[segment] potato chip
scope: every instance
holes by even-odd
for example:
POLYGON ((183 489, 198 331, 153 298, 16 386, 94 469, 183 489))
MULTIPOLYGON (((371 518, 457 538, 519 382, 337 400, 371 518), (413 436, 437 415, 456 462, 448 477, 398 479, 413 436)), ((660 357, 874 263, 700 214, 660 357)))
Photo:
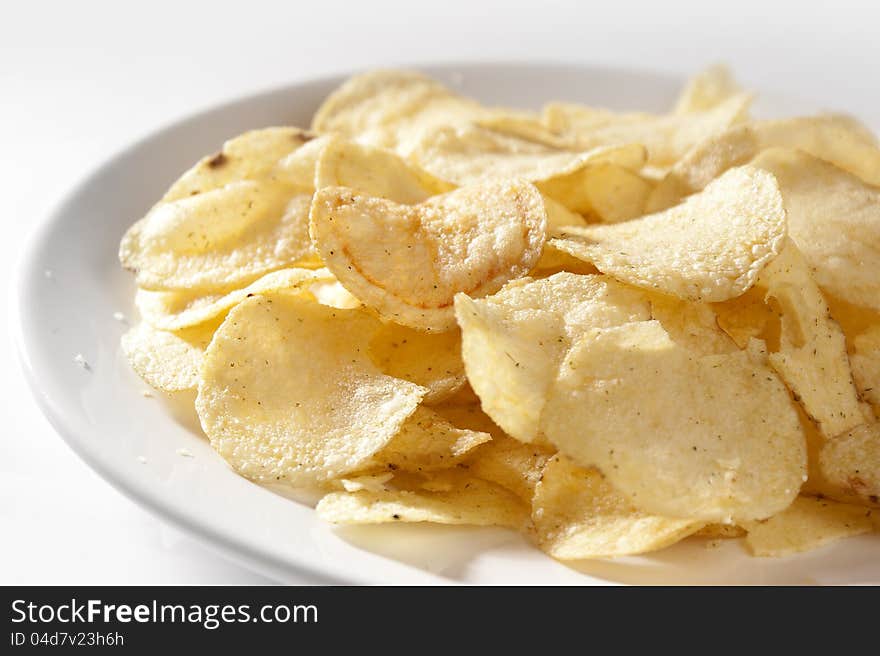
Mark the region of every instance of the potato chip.
POLYGON ((880 152, 873 137, 866 128, 846 115, 824 114, 814 116, 758 121, 736 126, 696 145, 676 163, 652 194, 647 204, 648 211, 658 211, 674 205, 687 195, 699 191, 729 168, 747 163, 764 150, 777 147, 795 149, 831 163, 861 178, 870 184, 880 185, 880 152))
POLYGON ((436 178, 401 158, 392 151, 372 146, 336 139, 332 139, 324 149, 318 161, 315 176, 315 185, 318 190, 327 187, 347 187, 369 196, 382 198, 403 204, 416 204, 434 195, 452 190, 453 186, 436 178))
POLYGON ((875 273, 880 270, 880 188, 868 186, 856 177, 832 165, 805 154, 782 150, 768 150, 758 157, 754 163, 774 174, 782 191, 788 216, 789 234, 806 258, 815 279, 822 290, 850 303, 880 311, 880 279, 875 273))
POLYGON ((563 560, 611 557, 643 553, 660 549, 670 545, 693 533, 703 526, 703 522, 686 519, 675 519, 649 515, 638 510, 609 484, 598 470, 578 467, 564 457, 556 456, 547 463, 536 486, 532 506, 532 520, 539 546, 552 557, 563 560))
POLYGON ((603 209, 607 210, 609 191, 602 189, 612 175, 619 186, 626 185, 625 193, 632 194, 632 176, 625 177, 625 170, 638 170, 645 162, 645 150, 640 144, 631 144, 592 149, 587 151, 563 149, 472 125, 455 127, 442 127, 425 134, 411 155, 425 169, 440 178, 459 185, 511 178, 524 179, 534 183, 542 193, 559 202, 571 210, 584 214, 594 211, 591 194, 596 195, 599 201, 606 201, 603 209), (594 168, 605 164, 600 170, 601 180, 590 183, 594 168), (609 167, 615 167, 609 174, 609 167))
POLYGON ((563 357, 572 343, 589 328, 608 326, 650 318, 650 307, 643 294, 602 276, 583 276, 567 273, 559 273, 545 279, 515 281, 494 295, 477 301, 461 294, 455 298, 456 317, 462 330, 462 353, 469 382, 480 398, 483 409, 508 434, 524 442, 533 442, 538 436, 538 425, 547 394, 563 357))
POLYGON ((880 504, 880 423, 875 422, 858 426, 849 432, 825 443, 820 453, 819 462, 822 474, 830 482, 840 487, 846 492, 875 504, 880 504))
POLYGON ((571 192, 564 197, 570 205, 579 206, 589 210, 593 216, 606 223, 615 223, 635 218, 644 214, 647 201, 653 189, 653 185, 639 174, 621 166, 611 163, 606 163, 593 166, 585 178, 577 194, 583 197, 583 201, 572 200, 578 197, 571 192))
POLYGON ((581 466, 598 466, 612 485, 645 512, 725 523, 766 517, 783 509, 793 500, 806 476, 806 449, 797 414, 781 381, 774 372, 742 351, 702 357, 673 342, 657 320, 589 330, 566 357, 546 403, 540 427, 550 442, 581 466))
POLYGON ((464 475, 458 476, 447 474, 442 476, 438 489, 391 489, 379 491, 333 492, 323 497, 316 507, 316 511, 321 519, 336 524, 374 524, 400 522, 426 522, 442 524, 489 525, 520 528, 528 521, 527 507, 511 493, 494 484, 464 475))
POLYGON ((247 284, 262 275, 276 269, 299 266, 316 267, 320 265, 308 236, 308 216, 312 191, 275 180, 245 180, 231 182, 223 187, 170 202, 162 202, 128 230, 121 243, 119 257, 125 267, 135 272, 138 285, 148 289, 202 291, 208 292, 247 284))
POLYGON ((730 170, 700 193, 689 198, 682 204, 660 213, 617 224, 564 228, 549 242, 552 246, 593 264, 601 271, 629 284, 695 301, 723 301, 740 295, 753 285, 763 267, 780 251, 785 236, 786 218, 782 198, 773 177, 758 169, 746 166, 730 170))
POLYGON ((427 392, 418 385, 382 374, 368 356, 369 342, 381 324, 364 310, 342 310, 321 305, 308 298, 279 292, 247 299, 233 309, 217 331, 205 355, 196 406, 204 430, 216 451, 241 475, 259 482, 281 481, 296 485, 313 485, 359 469, 390 442, 427 392))
POLYGON ((755 556, 770 557, 781 557, 822 547, 838 539, 870 532, 872 528, 871 511, 862 507, 846 505, 828 500, 808 497, 798 497, 786 510, 765 520, 744 523, 748 533, 744 542, 755 556))
POLYGON ((875 412, 880 418, 880 325, 875 325, 863 333, 856 336, 853 341, 853 351, 850 356, 853 378, 861 397, 872 405, 875 412))
POLYGON ((468 466, 471 473, 480 478, 497 484, 514 493, 525 502, 530 503, 534 494, 535 487, 540 480, 546 463, 554 455, 555 451, 544 446, 536 444, 525 444, 502 433, 494 435, 492 440, 476 449, 465 462, 468 466))
POLYGON ((193 389, 197 387, 200 367, 207 347, 217 326, 216 322, 174 332, 157 329, 145 322, 132 327, 124 334, 121 340, 122 349, 132 368, 153 388, 170 393, 193 389))
POLYGON ((658 294, 649 295, 651 306, 651 317, 659 322, 672 340, 697 355, 709 355, 735 352, 738 348, 736 343, 718 327, 716 314, 708 304, 685 301, 674 297, 658 294))
POLYGON ((334 133, 375 145, 397 150, 405 154, 421 132, 434 126, 478 118, 486 112, 478 103, 455 94, 441 84, 419 73, 407 71, 381 70, 366 73, 352 77, 328 97, 314 115, 311 128, 320 133, 334 133))
POLYGON ((696 537, 710 539, 733 539, 742 537, 746 535, 746 530, 737 525, 731 524, 721 524, 713 523, 705 526, 693 534, 696 537))
POLYGON ((740 296, 724 302, 710 304, 716 316, 717 324, 737 345, 741 349, 745 349, 751 339, 762 339, 773 352, 779 350, 780 334, 780 318, 765 301, 766 289, 753 287, 740 296))
POLYGON ((730 70, 724 65, 716 64, 706 69, 689 80, 676 103, 674 114, 684 115, 706 111, 713 108, 742 91, 734 79, 730 70))
POLYGON ((561 103, 551 103, 545 106, 543 112, 543 121, 551 130, 568 139, 579 148, 587 149, 630 143, 644 144, 648 152, 647 163, 655 167, 670 167, 693 146, 723 131, 746 117, 751 100, 751 95, 739 93, 727 98, 708 110, 684 114, 654 115, 639 113, 617 114, 573 104, 561 103))
POLYGON ((308 289, 311 294, 317 299, 319 303, 332 307, 342 309, 352 309, 363 307, 363 304, 347 290, 335 279, 329 281, 320 279, 310 285, 308 289))
POLYGON ((770 363, 826 437, 830 438, 863 423, 864 417, 853 381, 843 333, 837 323, 831 318, 828 306, 812 278, 802 255, 794 245, 789 243, 775 260, 769 264, 762 274, 757 285, 767 289, 766 298, 780 307, 781 331, 779 350, 768 355, 770 363))
POLYGON ((239 180, 263 178, 272 172, 278 162, 314 139, 314 135, 306 131, 293 127, 274 127, 264 129, 248 131, 226 142, 218 153, 205 157, 178 179, 162 198, 162 202, 171 202, 209 191, 221 188, 228 184, 239 180))
POLYGON ((210 294, 204 295, 198 292, 138 290, 135 297, 137 307, 143 319, 155 327, 164 330, 177 330, 214 320, 225 315, 227 311, 246 298, 256 294, 279 290, 307 288, 317 282, 333 283, 335 279, 326 269, 317 270, 301 269, 283 269, 265 275, 246 287, 225 293, 210 294))
POLYGON ((440 333, 427 333, 389 322, 377 332, 370 345, 370 355, 382 371, 388 375, 410 381, 428 389, 428 394, 423 398, 423 403, 434 404, 449 398, 464 385, 466 378, 461 353, 461 334, 457 328, 440 333))
POLYGON ((419 329, 443 331, 454 327, 453 298, 459 291, 478 297, 496 292, 506 281, 526 275, 539 260, 546 237, 546 215, 541 196, 531 184, 517 181, 502 181, 468 187, 435 197, 416 205, 402 205, 382 199, 365 197, 345 188, 326 188, 316 193, 311 213, 311 233, 316 246, 330 269, 347 289, 382 316, 398 323, 419 329))
POLYGON ((413 413, 387 445, 380 450, 364 468, 368 469, 379 468, 394 471, 425 472, 448 468, 457 464, 476 447, 491 440, 491 436, 485 432, 456 427, 442 416, 428 408, 420 407, 413 413))

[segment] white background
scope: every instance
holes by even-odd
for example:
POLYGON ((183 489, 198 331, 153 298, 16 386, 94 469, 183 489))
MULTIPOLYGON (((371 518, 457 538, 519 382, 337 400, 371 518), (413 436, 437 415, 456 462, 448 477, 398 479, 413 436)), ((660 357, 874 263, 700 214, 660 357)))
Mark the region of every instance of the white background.
MULTIPOLYGON (((730 63, 746 85, 819 102, 820 106, 853 112, 876 124, 880 121, 880 3, 873 1, 798 2, 746 1, 579 2, 558 0, 405 2, 316 0, 312 2, 191 2, 158 0, 142 3, 84 1, 66 2, 11 0, 0 5, 0 277, 10 282, 23 239, 69 187, 108 155, 167 122, 226 99, 301 78, 382 64, 473 59, 562 60, 688 73, 716 60, 730 63)), ((7 356, 0 372, 0 583, 261 583, 265 581, 163 525, 105 484, 71 453, 37 411, 21 377, 7 330, 10 299, 4 299, 0 329, 7 356)))

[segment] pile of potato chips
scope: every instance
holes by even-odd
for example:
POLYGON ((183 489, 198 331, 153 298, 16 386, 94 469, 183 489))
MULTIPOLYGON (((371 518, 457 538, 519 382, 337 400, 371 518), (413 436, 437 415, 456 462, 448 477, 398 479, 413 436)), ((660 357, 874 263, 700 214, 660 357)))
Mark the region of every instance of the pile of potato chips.
POLYGON ((353 77, 327 98, 308 129, 276 127, 244 133, 188 170, 122 240, 119 259, 136 275, 141 323, 124 336, 122 346, 135 370, 152 386, 170 394, 197 389, 196 410, 211 444, 236 472, 256 482, 324 489, 317 513, 333 523, 427 522, 506 526, 526 532, 547 554, 562 560, 618 556, 658 550, 689 536, 742 537, 755 555, 784 555, 878 528, 880 480, 880 149, 872 133, 843 114, 756 121, 748 115, 751 98, 720 66, 694 77, 668 115, 620 112, 554 101, 536 113, 482 106, 415 72, 379 71, 353 77))

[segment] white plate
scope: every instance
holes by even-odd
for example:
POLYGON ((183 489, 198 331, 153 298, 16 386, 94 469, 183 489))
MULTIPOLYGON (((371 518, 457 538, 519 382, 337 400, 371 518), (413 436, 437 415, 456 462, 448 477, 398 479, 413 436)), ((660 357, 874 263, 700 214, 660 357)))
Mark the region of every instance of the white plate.
MULTIPOLYGON (((114 319, 115 311, 132 318, 133 279, 118 266, 117 247, 124 230, 147 210, 173 180, 197 158, 216 149, 223 140, 247 129, 279 124, 308 125, 314 109, 342 79, 324 79, 298 84, 237 101, 175 124, 116 155, 75 189, 32 239, 18 278, 19 342, 26 375, 43 410, 71 447, 105 478, 136 501, 238 560, 280 581, 326 583, 658 583, 880 583, 879 539, 873 536, 850 539, 807 554, 781 559, 749 558, 738 541, 728 541, 719 548, 709 550, 700 542, 687 543, 647 556, 565 566, 546 557, 515 534, 504 530, 412 525, 334 529, 318 521, 309 506, 253 484, 233 474, 202 438, 192 410, 142 395, 147 388, 126 365, 117 345, 127 325, 114 319), (73 360, 82 353, 88 370, 73 360), (180 456, 178 449, 188 449, 194 457, 180 456)), ((671 105, 681 80, 653 74, 563 65, 459 64, 423 69, 443 81, 485 102, 535 108, 548 99, 579 101, 622 109, 664 110, 671 105)), ((801 113, 813 109, 765 99, 762 113, 801 113)))

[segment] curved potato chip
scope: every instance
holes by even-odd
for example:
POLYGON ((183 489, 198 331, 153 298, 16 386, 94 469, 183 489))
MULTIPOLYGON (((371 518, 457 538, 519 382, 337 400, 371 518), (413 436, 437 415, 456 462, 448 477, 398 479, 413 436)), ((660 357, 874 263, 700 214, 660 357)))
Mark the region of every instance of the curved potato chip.
POLYGON ((159 330, 147 323, 141 323, 133 327, 122 336, 121 343, 122 349, 131 366, 151 387, 169 393, 193 389, 198 386, 199 372, 205 351, 217 327, 217 322, 174 332, 159 330))
POLYGON ((236 181, 217 189, 157 206, 128 230, 120 245, 120 259, 125 267, 136 272, 138 285, 144 288, 170 290, 178 289, 210 291, 248 283, 261 275, 280 268, 296 266, 320 266, 308 236, 308 215, 312 194, 288 185, 269 181, 236 181))
POLYGON ((546 465, 536 486, 532 503, 532 518, 539 547, 555 559, 568 560, 611 557, 644 553, 661 549, 675 543, 701 528, 705 522, 654 516, 641 512, 615 490, 596 469, 581 469, 562 456, 554 456, 546 465))
POLYGON ((762 521, 743 523, 748 533, 745 539, 746 545, 755 556, 770 557, 779 557, 815 549, 841 538, 867 533, 872 530, 871 512, 862 507, 846 505, 825 499, 798 497, 789 508, 774 516, 762 521))
POLYGON ((643 144, 647 149, 648 156, 647 163, 655 167, 670 167, 693 146, 723 131, 732 125, 743 120, 747 114, 751 99, 750 94, 738 93, 724 100, 708 110, 683 114, 653 115, 641 113, 614 114, 610 112, 568 103, 550 103, 544 107, 542 120, 551 130, 568 139, 578 147, 585 149, 629 143, 643 144))
POLYGON ((492 440, 491 436, 485 432, 456 427, 439 414, 427 408, 420 407, 413 413, 387 445, 380 450, 365 467, 366 469, 379 468, 412 472, 426 472, 449 468, 460 462, 476 447, 492 440))
POLYGON ((772 370, 742 352, 700 357, 672 341, 657 321, 648 321, 589 331, 566 357, 543 412, 542 429, 549 441, 581 466, 598 466, 612 485, 645 512, 725 523, 770 516, 791 504, 806 477, 806 448, 796 411, 784 386, 772 370))
POLYGON ((332 283, 336 279, 325 269, 318 270, 302 269, 283 269, 265 275, 246 287, 225 293, 203 295, 198 292, 174 291, 156 291, 140 289, 136 292, 135 303, 143 319, 155 327, 164 330, 175 330, 198 325, 224 315, 228 310, 247 298, 256 294, 274 291, 308 288, 318 282, 332 283))
POLYGON ((666 295, 654 294, 649 296, 651 307, 651 317, 659 322, 672 340, 698 355, 709 355, 735 352, 738 348, 736 343, 718 327, 717 316, 710 306, 706 304, 686 301, 666 295))
POLYGON ((766 290, 766 298, 780 307, 781 332, 779 350, 768 355, 769 362, 792 391, 795 398, 813 420, 827 439, 860 425, 865 419, 854 383, 846 350, 846 339, 838 323, 831 318, 828 306, 813 279, 800 251, 789 241, 780 254, 763 270, 757 285, 766 290))
POLYGON ((762 339, 770 350, 778 351, 780 339, 780 318, 765 301, 766 289, 753 287, 740 296, 724 302, 709 304, 716 315, 717 324, 737 345, 740 349, 745 349, 751 339, 762 339))
POLYGON ((222 150, 213 155, 206 156, 177 180, 162 198, 162 202, 170 202, 220 188, 238 180, 261 178, 269 174, 276 166, 278 162, 314 139, 314 135, 302 129, 293 127, 272 127, 263 129, 248 131, 224 143, 222 150))
POLYGON ((690 79, 676 102, 674 114, 684 115, 709 110, 742 91, 727 66, 716 64, 704 70, 690 79))
POLYGON ((523 179, 534 183, 542 193, 559 202, 573 211, 585 214, 594 210, 592 195, 596 195, 599 201, 606 200, 601 195, 608 174, 607 167, 637 170, 645 163, 645 151, 641 145, 632 143, 583 151, 562 149, 473 125, 441 127, 424 135, 410 156, 432 174, 451 183, 462 185, 509 178, 523 179), (604 178, 590 184, 595 167, 606 165, 597 173, 604 178))
POLYGON ((430 196, 451 191, 453 186, 436 178, 401 158, 393 152, 377 147, 345 141, 336 137, 325 147, 317 164, 315 183, 317 189, 328 187, 346 187, 369 196, 382 198, 403 204, 415 204, 427 200, 430 196))
POLYGON ((822 448, 819 457, 820 468, 823 475, 828 481, 849 493, 874 504, 880 504, 880 423, 859 425, 848 433, 826 442, 822 448))
POLYGON ((629 220, 644 214, 647 201, 653 189, 652 183, 631 170, 611 163, 597 165, 591 168, 589 175, 585 177, 577 194, 583 197, 583 201, 573 200, 574 195, 565 195, 566 201, 569 205, 589 208, 592 214, 604 223, 616 223, 629 220))
POLYGON ((363 491, 351 493, 334 492, 323 497, 315 509, 320 519, 337 524, 372 524, 402 522, 428 522, 441 524, 494 525, 520 529, 528 520, 528 512, 526 506, 510 492, 491 483, 467 476, 452 476, 448 474, 441 478, 440 489, 363 491))
POLYGON ((235 307, 215 334, 204 358, 196 406, 201 423, 215 450, 241 475, 260 482, 282 481, 296 485, 317 484, 360 468, 394 438, 427 391, 412 383, 383 375, 367 356, 369 340, 381 324, 364 310, 342 310, 321 305, 310 299, 281 292, 250 298, 235 307))
POLYGON ((454 326, 453 297, 460 291, 479 297, 496 292, 506 281, 526 275, 539 260, 546 237, 546 215, 541 196, 531 184, 517 181, 502 181, 464 188, 432 198, 417 205, 401 205, 386 200, 361 196, 346 188, 327 188, 316 193, 311 212, 311 234, 328 267, 346 288, 381 315, 397 323, 425 330, 446 330, 454 326))
POLYGON ((648 211, 658 211, 676 204, 687 195, 699 191, 729 168, 747 163, 764 150, 778 147, 795 149, 831 163, 859 177, 870 184, 880 185, 880 151, 873 136, 866 128, 849 116, 836 114, 825 114, 815 116, 759 121, 737 126, 696 145, 676 163, 653 192, 647 203, 648 211))
POLYGON ((761 270, 781 250, 786 228, 786 216, 781 195, 773 177, 760 169, 746 166, 730 170, 699 194, 690 197, 683 203, 663 212, 618 224, 566 228, 549 242, 552 246, 593 264, 601 271, 629 284, 695 301, 722 301, 740 295, 753 285, 761 270))
POLYGON ((642 293, 602 276, 581 276, 569 273, 558 273, 546 279, 515 281, 494 295, 477 301, 461 293, 455 299, 456 317, 462 330, 462 353, 468 378, 481 401, 484 411, 507 433, 523 442, 533 442, 538 436, 538 424, 548 391, 566 351, 577 338, 590 328, 609 326, 650 318, 650 306, 642 293))
POLYGON ((480 117, 485 111, 477 102, 458 96, 438 82, 414 71, 377 70, 352 77, 325 99, 313 117, 312 129, 321 133, 336 133, 349 138, 358 138, 364 142, 405 152, 422 131, 434 126, 461 120, 470 120, 480 117))
POLYGON ((693 534, 695 537, 711 539, 733 539, 742 537, 746 535, 746 530, 737 525, 725 524, 709 524, 693 534))
POLYGON ((754 165, 764 168, 774 174, 782 191, 788 216, 789 234, 806 258, 816 281, 824 291, 855 305, 880 310, 880 279, 875 273, 880 270, 880 188, 867 185, 858 178, 830 164, 805 154, 782 150, 767 150, 754 161, 754 165))
POLYGON ((853 346, 850 361, 854 381, 861 397, 871 404, 874 409, 875 413, 880 413, 880 325, 874 325, 865 332, 856 336, 852 341, 853 346))
POLYGON ((389 323, 377 332, 370 345, 370 353, 375 363, 388 375, 410 381, 429 389, 422 402, 429 404, 435 404, 449 398, 464 385, 466 378, 461 353, 461 331, 454 329, 440 333, 419 331, 397 324, 389 323))
POLYGON ((544 446, 536 444, 525 444, 503 433, 493 435, 492 440, 476 449, 466 461, 470 472, 479 478, 493 482, 511 491, 527 503, 531 503, 535 488, 541 478, 546 463, 556 452, 544 446))

